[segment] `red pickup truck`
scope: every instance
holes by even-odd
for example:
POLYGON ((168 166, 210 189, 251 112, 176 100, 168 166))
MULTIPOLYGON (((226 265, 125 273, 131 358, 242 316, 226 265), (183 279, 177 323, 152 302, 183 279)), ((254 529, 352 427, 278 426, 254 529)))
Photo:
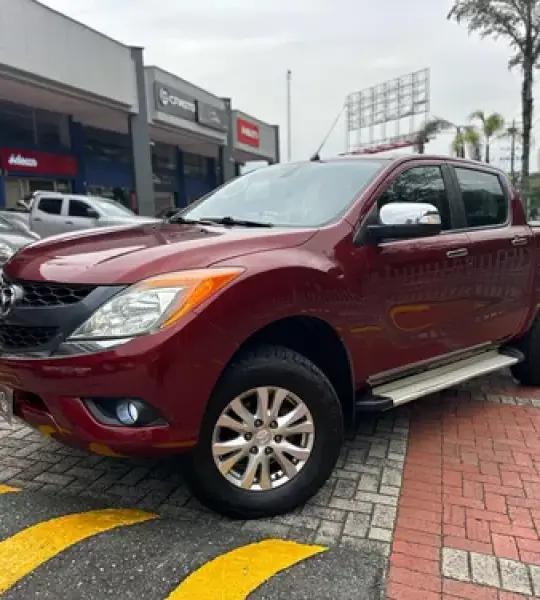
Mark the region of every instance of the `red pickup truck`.
POLYGON ((474 377, 509 367, 522 384, 540 385, 540 329, 537 318, 540 290, 539 231, 527 223, 522 204, 503 173, 489 165, 446 157, 414 156, 395 158, 342 156, 337 159, 271 166, 234 179, 166 222, 69 234, 40 241, 18 252, 4 267, 0 298, 0 411, 9 420, 14 416, 63 442, 109 456, 155 456, 184 453, 186 478, 194 493, 205 505, 232 517, 254 518, 286 512, 305 502, 324 484, 336 464, 343 438, 367 411, 384 411, 474 377))

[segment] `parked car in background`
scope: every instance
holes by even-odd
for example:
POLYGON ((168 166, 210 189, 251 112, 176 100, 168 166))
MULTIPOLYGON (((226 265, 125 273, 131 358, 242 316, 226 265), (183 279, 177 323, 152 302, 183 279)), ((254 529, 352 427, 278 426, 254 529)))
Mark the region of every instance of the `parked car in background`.
POLYGON ((15 252, 31 243, 40 239, 39 235, 29 229, 25 224, 20 221, 10 219, 0 215, 0 270, 3 265, 15 252))
POLYGON ((56 192, 35 192, 30 202, 20 202, 17 211, 5 211, 1 213, 8 219, 25 223, 30 230, 44 237, 85 229, 159 222, 157 218, 139 216, 121 204, 107 198, 95 196, 56 193, 56 192))

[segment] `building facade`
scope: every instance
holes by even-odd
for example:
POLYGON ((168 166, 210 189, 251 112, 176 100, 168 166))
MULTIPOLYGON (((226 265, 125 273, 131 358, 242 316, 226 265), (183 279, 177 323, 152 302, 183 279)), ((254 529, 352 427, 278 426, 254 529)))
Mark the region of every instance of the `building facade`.
POLYGON ((230 99, 219 97, 157 67, 143 65, 143 48, 128 47, 32 0, 0 0, 0 38, 3 42, 0 57, 0 207, 15 207, 16 201, 37 190, 98 194, 114 198, 137 209, 142 214, 154 215, 172 207, 185 206, 238 173, 238 165, 253 160, 279 161, 279 131, 276 127, 232 109, 230 99))

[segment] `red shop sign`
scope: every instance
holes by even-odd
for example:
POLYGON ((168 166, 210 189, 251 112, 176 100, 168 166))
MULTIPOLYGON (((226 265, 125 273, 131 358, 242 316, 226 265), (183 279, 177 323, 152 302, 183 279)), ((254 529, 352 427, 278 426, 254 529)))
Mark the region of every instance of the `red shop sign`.
POLYGON ((68 177, 76 177, 78 170, 77 160, 72 156, 6 148, 0 148, 0 162, 2 169, 9 173, 11 172, 40 175, 52 175, 68 177))
POLYGON ((257 148, 259 148, 260 142, 260 138, 259 127, 255 124, 246 120, 241 118, 237 118, 237 138, 238 142, 257 148))

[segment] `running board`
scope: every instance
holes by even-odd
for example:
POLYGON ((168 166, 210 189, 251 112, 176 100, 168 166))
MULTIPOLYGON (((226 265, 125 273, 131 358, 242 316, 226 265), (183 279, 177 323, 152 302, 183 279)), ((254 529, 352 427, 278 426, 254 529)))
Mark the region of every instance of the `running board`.
POLYGON ((429 369, 420 373, 372 388, 370 395, 358 400, 356 404, 357 410, 364 412, 370 412, 375 410, 375 404, 382 410, 399 406, 419 398, 459 384, 474 378, 504 369, 520 362, 523 358, 519 352, 509 349, 501 351, 492 350, 439 367, 429 369))

